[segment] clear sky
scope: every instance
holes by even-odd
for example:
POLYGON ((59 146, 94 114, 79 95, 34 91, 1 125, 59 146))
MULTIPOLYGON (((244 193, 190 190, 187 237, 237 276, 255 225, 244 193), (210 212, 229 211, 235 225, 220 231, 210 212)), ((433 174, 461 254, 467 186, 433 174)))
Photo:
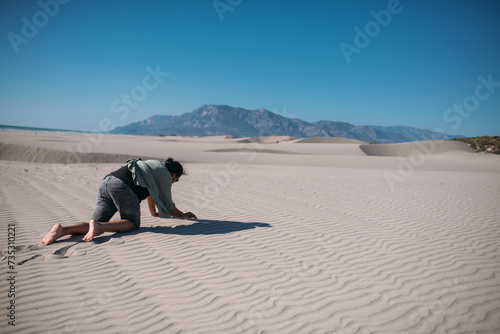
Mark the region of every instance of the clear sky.
POLYGON ((407 125, 431 130, 440 129, 446 134, 472 136, 500 134, 500 1, 492 0, 412 0, 351 1, 343 0, 275 1, 265 0, 182 0, 144 1, 45 0, 37 1, 2 0, 0 4, 0 124, 78 130, 103 130, 145 119, 155 114, 174 115, 190 112, 204 104, 222 104, 249 109, 265 108, 287 117, 298 118, 311 122, 321 120, 343 121, 358 125, 407 125))

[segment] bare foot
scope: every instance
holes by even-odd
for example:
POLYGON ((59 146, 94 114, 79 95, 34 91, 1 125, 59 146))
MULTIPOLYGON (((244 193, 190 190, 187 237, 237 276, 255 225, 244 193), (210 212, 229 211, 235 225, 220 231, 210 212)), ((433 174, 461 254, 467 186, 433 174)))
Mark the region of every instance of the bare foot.
POLYGON ((63 228, 61 224, 55 224, 52 228, 50 232, 42 239, 42 243, 45 245, 48 245, 52 243, 62 236, 63 234, 63 228))
POLYGON ((93 240, 95 236, 97 236, 101 234, 102 233, 100 230, 100 224, 94 220, 91 220, 89 224, 89 229, 87 234, 83 237, 83 241, 85 241, 89 242, 93 240))

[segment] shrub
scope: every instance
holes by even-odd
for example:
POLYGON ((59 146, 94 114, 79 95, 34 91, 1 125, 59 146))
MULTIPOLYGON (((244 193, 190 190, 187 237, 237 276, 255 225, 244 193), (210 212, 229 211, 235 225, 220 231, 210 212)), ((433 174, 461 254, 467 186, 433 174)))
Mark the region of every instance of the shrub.
POLYGON ((500 136, 482 136, 480 137, 475 137, 455 138, 451 139, 453 140, 463 142, 470 146, 471 148, 476 149, 477 152, 483 152, 485 151, 489 153, 500 154, 500 136))

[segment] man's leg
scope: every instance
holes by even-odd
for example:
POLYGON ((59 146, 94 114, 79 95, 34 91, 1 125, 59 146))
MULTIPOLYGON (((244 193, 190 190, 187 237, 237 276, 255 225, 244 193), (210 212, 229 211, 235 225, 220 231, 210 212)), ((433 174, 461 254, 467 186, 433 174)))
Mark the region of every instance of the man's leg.
POLYGON ((42 239, 42 243, 46 245, 52 243, 58 239, 64 236, 72 234, 86 234, 89 229, 89 223, 81 222, 70 226, 64 227, 60 224, 55 224, 52 228, 50 232, 42 239))
POLYGON ((59 224, 55 224, 50 232, 46 235, 42 241, 43 244, 47 245, 66 235, 73 234, 85 234, 83 241, 92 241, 94 237, 104 232, 127 232, 139 228, 140 224, 140 202, 129 186, 117 178, 108 176, 102 182, 98 190, 97 200, 92 218, 89 223, 79 223, 66 227, 59 224), (120 207, 121 220, 109 222, 109 220, 117 211, 120 207))
POLYGON ((94 237, 99 235, 105 232, 127 232, 136 229, 136 226, 129 220, 124 219, 110 222, 98 222, 92 219, 89 224, 88 231, 83 238, 84 241, 93 241, 94 237))
POLYGON ((83 241, 92 241, 94 237, 105 232, 127 232, 136 229, 135 225, 130 220, 120 220, 109 222, 97 222, 91 219, 90 223, 81 222, 70 226, 64 227, 60 224, 55 224, 49 233, 43 238, 42 243, 46 245, 50 244, 62 237, 68 235, 85 234, 83 241))
POLYGON ((81 222, 73 225, 64 227, 60 224, 55 224, 47 235, 42 239, 42 243, 46 245, 50 244, 64 236, 74 234, 81 234, 86 235, 89 231, 91 222, 92 224, 96 216, 98 220, 108 221, 114 214, 117 210, 111 199, 108 198, 106 189, 109 181, 109 177, 106 177, 101 183, 99 187, 93 216, 90 223, 81 222))

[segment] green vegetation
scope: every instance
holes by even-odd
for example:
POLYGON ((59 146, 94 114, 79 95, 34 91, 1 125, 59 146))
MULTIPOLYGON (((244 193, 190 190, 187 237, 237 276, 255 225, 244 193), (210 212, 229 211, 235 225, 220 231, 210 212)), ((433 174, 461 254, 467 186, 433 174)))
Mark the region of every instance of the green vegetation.
POLYGON ((477 150, 477 152, 484 152, 484 151, 489 153, 500 154, 500 136, 483 136, 481 137, 455 138, 452 139, 452 140, 464 142, 472 148, 477 150))

